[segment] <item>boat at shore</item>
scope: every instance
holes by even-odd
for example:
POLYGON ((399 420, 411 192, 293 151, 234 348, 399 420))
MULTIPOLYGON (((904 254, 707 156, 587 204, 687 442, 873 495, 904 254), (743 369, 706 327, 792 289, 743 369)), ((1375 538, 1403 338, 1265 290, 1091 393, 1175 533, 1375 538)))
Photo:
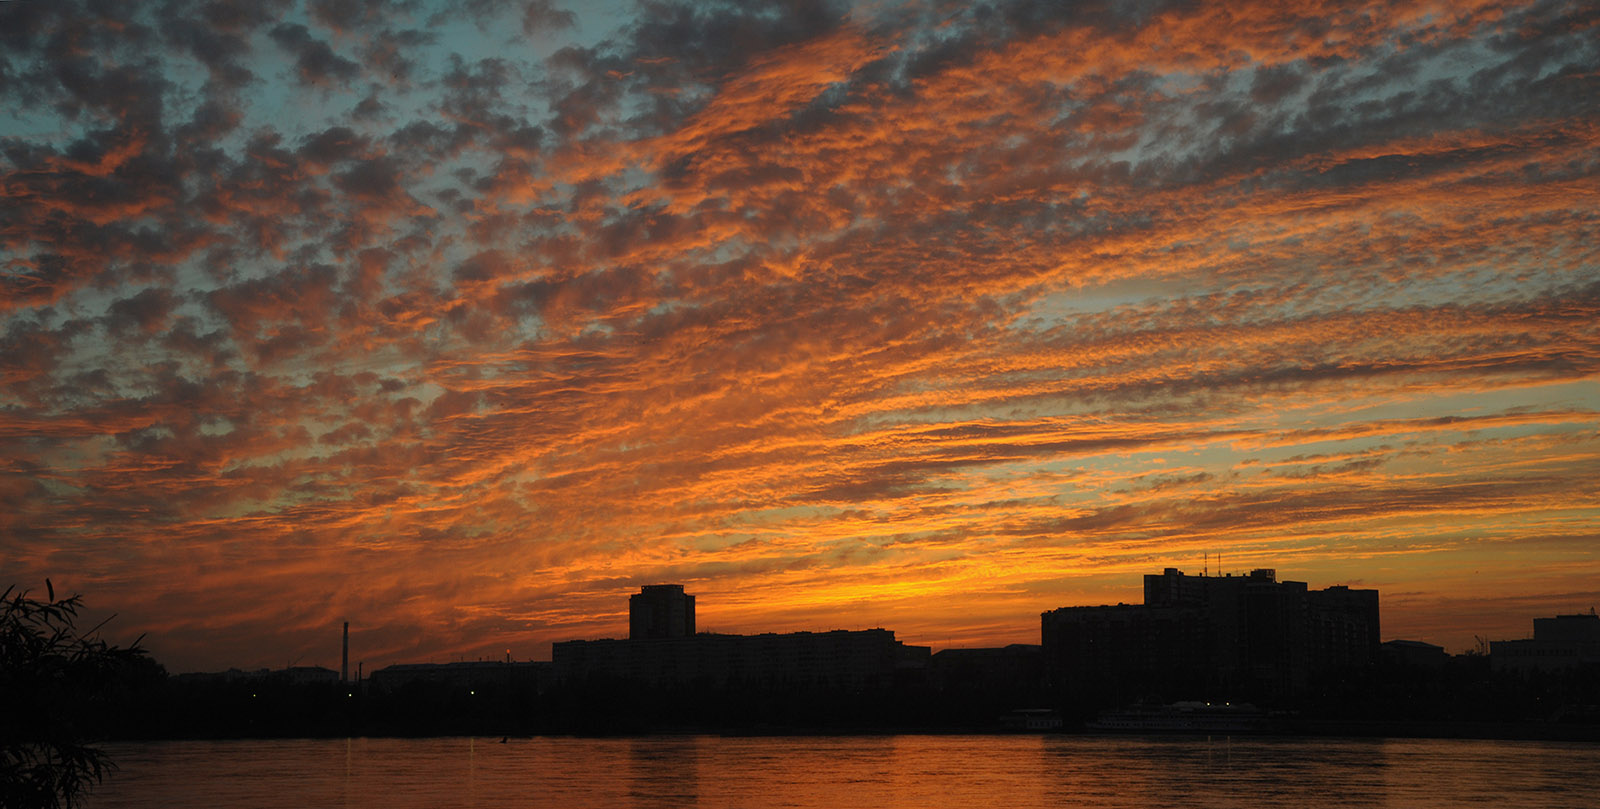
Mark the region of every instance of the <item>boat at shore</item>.
POLYGON ((1243 703, 1185 701, 1162 705, 1137 705, 1103 712, 1085 724, 1086 729, 1097 731, 1136 733, 1194 733, 1217 734, 1252 733, 1266 732, 1272 729, 1269 716, 1254 705, 1243 703))
POLYGON ((1001 730, 1035 732, 1060 731, 1063 727, 1063 721, 1058 712, 1053 709, 1043 708, 1013 709, 998 719, 1001 730))

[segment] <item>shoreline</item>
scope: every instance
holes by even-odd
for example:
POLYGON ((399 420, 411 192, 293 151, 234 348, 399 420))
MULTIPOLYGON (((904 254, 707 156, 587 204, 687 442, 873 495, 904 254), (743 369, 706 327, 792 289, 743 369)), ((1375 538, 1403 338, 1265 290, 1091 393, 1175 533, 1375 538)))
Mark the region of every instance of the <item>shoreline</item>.
POLYGON ((1253 732, 1214 733, 1167 731, 1122 732, 1091 730, 1079 727, 1048 730, 1017 730, 983 727, 872 726, 851 728, 806 726, 757 726, 753 727, 679 726, 630 729, 625 731, 565 730, 501 733, 430 733, 376 732, 376 728, 346 733, 262 735, 245 734, 157 736, 130 736, 101 740, 102 744, 197 741, 260 741, 373 738, 382 739, 477 738, 504 739, 559 738, 636 738, 689 736, 714 736, 731 738, 857 736, 1060 736, 1091 738, 1248 738, 1321 739, 1345 738, 1571 742, 1600 744, 1600 725, 1527 722, 1480 721, 1298 720, 1280 728, 1253 732))

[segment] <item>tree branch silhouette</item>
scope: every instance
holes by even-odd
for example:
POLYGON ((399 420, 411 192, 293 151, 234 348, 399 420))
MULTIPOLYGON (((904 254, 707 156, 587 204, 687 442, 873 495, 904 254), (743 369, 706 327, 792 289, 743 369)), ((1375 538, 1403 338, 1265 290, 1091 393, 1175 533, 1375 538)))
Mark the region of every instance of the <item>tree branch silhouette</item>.
POLYGON ((12 585, 0 597, 0 805, 12 809, 72 809, 115 766, 104 752, 91 744, 105 720, 111 691, 126 671, 147 654, 140 646, 143 636, 126 648, 108 644, 96 634, 105 621, 84 632, 75 628, 82 602, 78 594, 57 600, 53 584, 46 578, 46 599, 40 600, 12 585))

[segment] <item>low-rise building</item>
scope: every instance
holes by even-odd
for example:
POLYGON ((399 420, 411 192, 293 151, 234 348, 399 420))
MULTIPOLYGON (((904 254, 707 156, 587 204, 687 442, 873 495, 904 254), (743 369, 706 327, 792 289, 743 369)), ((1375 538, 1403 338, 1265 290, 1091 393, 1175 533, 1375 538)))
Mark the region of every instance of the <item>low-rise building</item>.
MULTIPOLYGON (((903 645, 889 629, 866 629, 744 635, 709 633, 664 637, 654 631, 626 639, 573 640, 552 644, 552 666, 555 679, 568 683, 599 679, 621 680, 651 686, 706 686, 809 687, 858 689, 888 686, 912 672, 919 674, 927 670, 930 647, 903 645)), ((655 600, 692 604, 692 596, 683 595, 681 585, 655 585, 640 593, 649 597, 632 601, 633 611, 655 611, 655 600)), ((672 616, 672 625, 677 627, 681 610, 672 616)), ((631 627, 656 622, 633 620, 631 627)))
POLYGON ((1011 644, 1004 647, 972 648, 948 648, 932 654, 929 666, 929 679, 934 686, 943 690, 994 691, 1017 693, 1037 690, 1042 682, 1041 646, 1035 644, 1011 644))
POLYGON ((1528 639, 1493 641, 1490 645, 1490 670, 1497 672, 1570 671, 1588 667, 1600 667, 1600 617, 1591 611, 1587 614, 1576 614, 1534 619, 1534 638, 1528 639))
POLYGON ((930 648, 901 644, 888 629, 745 635, 703 633, 684 638, 575 640, 555 643, 552 650, 553 673, 558 681, 571 682, 597 678, 617 679, 654 686, 707 685, 720 688, 732 685, 842 688, 859 689, 891 685, 902 672, 926 669, 930 648))
POLYGON ((1414 640, 1395 639, 1381 643, 1381 654, 1386 661, 1396 665, 1428 667, 1446 665, 1451 658, 1443 647, 1414 640))

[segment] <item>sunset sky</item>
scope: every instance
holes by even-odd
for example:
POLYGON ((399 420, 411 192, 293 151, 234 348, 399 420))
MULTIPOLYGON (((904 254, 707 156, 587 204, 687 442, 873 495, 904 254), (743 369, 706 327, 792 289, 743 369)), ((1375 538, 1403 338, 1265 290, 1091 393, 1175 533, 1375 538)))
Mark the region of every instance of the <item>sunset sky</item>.
POLYGON ((1600 606, 1600 11, 1594 2, 860 3, 262 0, 0 3, 0 584, 82 593, 115 641, 138 636, 171 671, 339 664, 339 623, 351 621, 352 666, 484 658, 548 659, 550 641, 626 635, 627 595, 646 583, 679 582, 698 597, 699 628, 729 632, 882 627, 934 648, 1038 642, 1041 610, 1140 599, 1143 573, 1274 567, 1284 579, 1380 589, 1385 635, 1468 649, 1475 637, 1528 637, 1532 618, 1600 606))

